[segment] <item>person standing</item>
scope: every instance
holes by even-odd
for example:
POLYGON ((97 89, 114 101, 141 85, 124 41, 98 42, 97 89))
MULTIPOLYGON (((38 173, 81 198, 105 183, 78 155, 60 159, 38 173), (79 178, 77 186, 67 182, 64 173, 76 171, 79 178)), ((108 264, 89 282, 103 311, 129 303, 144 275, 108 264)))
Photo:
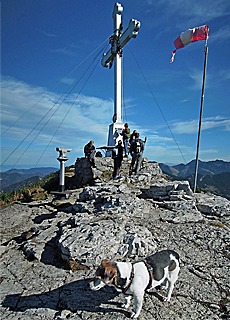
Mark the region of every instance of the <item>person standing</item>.
POLYGON ((129 176, 131 176, 133 171, 134 166, 136 163, 135 172, 137 174, 139 172, 141 164, 144 148, 146 140, 146 137, 144 141, 139 138, 139 133, 136 133, 136 138, 133 140, 132 141, 130 147, 130 153, 132 157, 131 165, 129 171, 129 176))
POLYGON ((123 142, 125 150, 125 157, 128 157, 128 149, 129 141, 130 133, 130 129, 128 127, 128 123, 125 123, 124 127, 125 125, 125 127, 122 132, 121 134, 123 138, 123 142))
POLYGON ((137 131, 135 129, 130 136, 129 142, 130 146, 132 142, 136 137, 136 135, 137 131))
POLYGON ((91 164, 91 166, 96 167, 95 162, 95 156, 96 150, 94 145, 94 141, 91 140, 88 144, 85 145, 84 149, 85 157, 88 158, 88 159, 91 164))
POLYGON ((122 163, 123 157, 123 150, 122 141, 120 140, 119 139, 118 143, 112 151, 112 156, 114 160, 114 167, 113 178, 114 180, 117 179, 118 175, 119 175, 120 169, 122 163))

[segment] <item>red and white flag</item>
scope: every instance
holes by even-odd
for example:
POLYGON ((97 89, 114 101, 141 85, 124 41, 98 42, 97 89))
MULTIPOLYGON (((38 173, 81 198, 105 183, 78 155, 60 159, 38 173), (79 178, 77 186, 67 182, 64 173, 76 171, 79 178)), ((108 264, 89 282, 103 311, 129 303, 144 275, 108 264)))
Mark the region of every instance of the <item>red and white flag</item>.
POLYGON ((176 51, 176 50, 184 47, 188 45, 189 43, 198 41, 199 40, 207 40, 209 36, 209 28, 207 25, 203 25, 203 26, 192 28, 194 29, 189 29, 181 34, 174 42, 174 45, 176 49, 172 52, 172 57, 170 61, 171 64, 173 62, 176 51))

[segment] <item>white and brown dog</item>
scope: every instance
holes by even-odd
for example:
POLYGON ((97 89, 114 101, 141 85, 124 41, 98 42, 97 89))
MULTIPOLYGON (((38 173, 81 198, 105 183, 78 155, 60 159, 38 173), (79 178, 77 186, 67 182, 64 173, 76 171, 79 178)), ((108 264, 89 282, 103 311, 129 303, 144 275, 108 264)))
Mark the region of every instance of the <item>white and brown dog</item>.
POLYGON ((131 314, 131 318, 137 318, 139 315, 142 308, 144 293, 166 282, 168 285, 168 291, 164 301, 169 301, 180 269, 179 264, 179 256, 175 251, 169 250, 163 250, 152 255, 143 260, 132 263, 128 262, 112 262, 108 260, 103 260, 97 270, 95 278, 89 283, 90 289, 96 291, 107 285, 114 285, 118 291, 125 293, 126 302, 121 306, 127 308, 130 306, 131 295, 134 295, 135 305, 135 311, 131 314))

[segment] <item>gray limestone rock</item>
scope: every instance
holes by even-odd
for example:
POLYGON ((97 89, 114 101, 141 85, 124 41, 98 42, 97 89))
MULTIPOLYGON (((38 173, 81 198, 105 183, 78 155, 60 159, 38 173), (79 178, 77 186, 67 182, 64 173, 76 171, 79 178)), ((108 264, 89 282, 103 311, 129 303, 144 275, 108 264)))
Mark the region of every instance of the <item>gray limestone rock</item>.
POLYGON ((111 220, 101 220, 93 222, 79 225, 63 233, 59 240, 59 244, 62 254, 63 259, 69 260, 70 258, 88 266, 95 266, 99 264, 101 260, 106 258, 114 260, 115 259, 132 259, 136 257, 143 257, 154 251, 156 247, 155 242, 149 230, 145 228, 134 226, 123 226, 125 225, 115 223, 111 220))
POLYGON ((171 211, 165 210, 160 213, 161 220, 173 223, 179 223, 184 224, 182 223, 200 222, 204 220, 204 218, 200 212, 196 210, 185 210, 171 211))
POLYGON ((185 195, 188 196, 193 197, 193 193, 191 189, 188 181, 172 181, 174 182, 169 181, 171 182, 156 183, 152 185, 151 186, 146 192, 147 193, 149 197, 151 197, 156 200, 170 200, 174 201, 175 200, 179 200, 183 199, 185 195))
POLYGON ((220 216, 230 216, 230 201, 226 199, 219 196, 211 195, 200 193, 201 194, 196 194, 197 207, 202 213, 206 215, 220 216))
POLYGON ((207 194, 193 194, 187 181, 166 182, 157 163, 148 163, 144 158, 139 175, 128 176, 130 158, 123 160, 120 180, 112 180, 113 162, 111 158, 96 159, 96 168, 91 168, 86 158, 76 161, 76 179, 83 188, 74 190, 70 197, 68 205, 59 203, 57 208, 52 198, 45 201, 36 201, 29 203, 17 203, 1 211, 0 275, 0 319, 91 319, 95 320, 114 319, 128 319, 134 306, 133 299, 129 309, 125 310, 120 306, 124 301, 124 297, 109 286, 97 292, 88 291, 87 284, 94 275, 96 267, 102 259, 135 261, 162 249, 173 249, 180 254, 181 268, 170 303, 162 303, 162 298, 167 292, 162 288, 150 293, 146 293, 140 319, 208 319, 230 319, 230 270, 229 266, 230 248, 230 211, 229 201, 223 198, 207 194), (74 263, 75 269, 70 269, 65 261, 74 263), (83 269, 82 264, 89 267, 83 269))

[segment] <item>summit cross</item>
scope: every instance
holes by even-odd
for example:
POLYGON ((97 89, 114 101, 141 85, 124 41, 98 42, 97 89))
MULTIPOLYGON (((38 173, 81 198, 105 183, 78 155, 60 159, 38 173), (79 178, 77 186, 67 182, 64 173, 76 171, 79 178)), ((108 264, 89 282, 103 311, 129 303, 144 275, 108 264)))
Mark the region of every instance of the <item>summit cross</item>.
POLYGON ((104 53, 101 62, 102 66, 112 68, 114 62, 114 108, 113 123, 109 127, 108 146, 115 146, 116 142, 124 127, 122 119, 121 104, 122 106, 122 72, 123 48, 132 38, 136 38, 140 27, 140 22, 136 20, 132 19, 129 21, 129 25, 127 29, 122 33, 123 27, 123 22, 121 16, 123 9, 122 5, 118 3, 115 3, 113 12, 112 17, 114 21, 114 31, 110 39, 111 49, 106 53, 104 53))

